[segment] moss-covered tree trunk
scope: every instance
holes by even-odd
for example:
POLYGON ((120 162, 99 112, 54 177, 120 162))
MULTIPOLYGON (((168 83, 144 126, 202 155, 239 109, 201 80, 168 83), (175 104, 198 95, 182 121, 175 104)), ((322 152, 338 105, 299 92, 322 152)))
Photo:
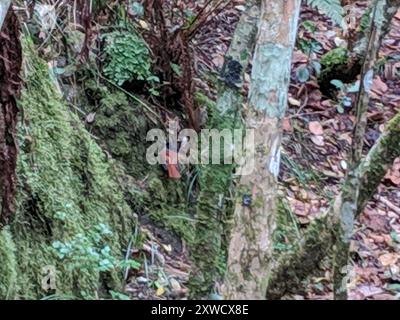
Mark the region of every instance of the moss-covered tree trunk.
POLYGON ((384 23, 387 1, 383 0, 379 0, 376 4, 371 22, 371 26, 369 30, 369 40, 365 60, 361 74, 361 82, 357 102, 356 122, 354 128, 352 148, 349 160, 349 170, 340 194, 337 199, 333 210, 334 226, 335 231, 334 276, 334 295, 336 300, 347 300, 347 283, 346 279, 348 272, 348 264, 350 248, 350 241, 353 234, 353 227, 359 195, 361 183, 360 173, 358 169, 362 158, 362 152, 364 144, 364 138, 367 126, 367 113, 369 106, 370 97, 375 64, 382 40, 383 26, 388 23, 384 23))
MULTIPOLYGON (((313 221, 304 234, 301 241, 298 242, 292 251, 280 257, 273 272, 269 280, 267 298, 272 299, 278 299, 286 294, 292 294, 298 292, 303 285, 302 281, 314 271, 318 269, 319 264, 324 257, 330 252, 334 241, 333 228, 333 205, 329 211, 324 214, 313 221)), ((360 180, 360 189, 356 212, 356 217, 360 214, 365 207, 367 203, 376 191, 381 181, 397 157, 400 157, 400 112, 387 125, 384 132, 358 168, 360 180)))
MULTIPOLYGON (((194 261, 194 267, 190 279, 191 297, 202 297, 210 292, 218 275, 221 255, 222 235, 226 220, 225 194, 228 194, 231 181, 233 166, 229 164, 211 164, 202 167, 199 180, 200 190, 196 208, 197 219, 195 241, 191 254, 194 261)), ((243 83, 243 77, 251 58, 256 36, 260 9, 258 0, 254 0, 247 3, 247 9, 243 14, 237 26, 229 49, 225 57, 225 62, 221 74, 216 109, 212 113, 209 128, 221 130, 226 129, 232 130, 241 126, 239 112, 243 101, 241 91, 243 83)))
POLYGON ((282 1, 262 0, 261 19, 254 58, 249 99, 246 109, 246 128, 254 131, 254 154, 250 151, 252 147, 246 146, 245 162, 238 172, 242 175, 237 191, 237 201, 235 209, 233 226, 229 248, 228 267, 225 283, 225 296, 229 299, 264 299, 267 286, 266 280, 270 269, 272 250, 272 235, 275 225, 275 216, 277 209, 277 180, 280 164, 281 123, 286 110, 288 89, 290 78, 292 52, 295 42, 301 1, 297 0, 282 1), (254 164, 252 173, 248 172, 250 163, 254 164))
POLYGON ((0 298, 39 299, 51 295, 60 298, 84 298, 109 297, 109 290, 120 291, 123 287, 123 274, 121 264, 124 260, 129 240, 135 226, 135 221, 132 211, 124 200, 122 191, 116 180, 116 176, 112 163, 83 126, 78 116, 69 109, 56 89, 51 72, 46 62, 39 57, 30 38, 22 37, 24 60, 24 87, 17 106, 24 111, 24 116, 18 129, 18 140, 20 148, 17 170, 19 182, 17 191, 15 217, 9 225, 0 231, 0 298), (53 279, 49 285, 47 275, 53 279))

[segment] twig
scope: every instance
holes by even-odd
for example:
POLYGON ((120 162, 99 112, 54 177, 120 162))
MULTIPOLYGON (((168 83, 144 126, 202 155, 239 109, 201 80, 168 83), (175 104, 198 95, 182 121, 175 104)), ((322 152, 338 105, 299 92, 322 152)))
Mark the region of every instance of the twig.
POLYGON ((387 199, 383 197, 379 197, 379 200, 384 204, 390 209, 394 211, 393 212, 399 216, 400 216, 400 208, 396 206, 388 200, 387 199))

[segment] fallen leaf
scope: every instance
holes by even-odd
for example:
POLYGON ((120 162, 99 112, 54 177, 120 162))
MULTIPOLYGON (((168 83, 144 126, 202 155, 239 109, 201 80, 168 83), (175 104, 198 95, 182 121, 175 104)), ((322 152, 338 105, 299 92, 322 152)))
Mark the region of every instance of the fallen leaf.
POLYGON ((381 255, 378 259, 382 265, 382 266, 386 267, 388 266, 395 265, 399 259, 400 257, 398 254, 392 253, 388 253, 381 255))
POLYGON ((372 85, 372 91, 379 95, 382 95, 388 91, 388 87, 382 80, 378 75, 376 78, 374 78, 372 85))
POLYGON ((214 65, 218 68, 221 68, 223 66, 224 62, 224 57, 221 55, 219 55, 215 57, 212 61, 214 65))
POLYGON ((143 20, 139 20, 139 23, 142 28, 146 30, 150 30, 150 29, 146 21, 143 20))
POLYGON ((166 252, 171 253, 172 251, 172 247, 173 246, 169 245, 162 244, 163 247, 166 252))
POLYGON ((89 113, 86 117, 86 122, 89 124, 93 123, 95 120, 96 113, 94 112, 89 113))
POLYGON ((346 171, 348 169, 348 165, 346 161, 345 160, 341 160, 340 163, 341 168, 346 171))
POLYGON ((156 293, 157 296, 161 296, 165 293, 165 289, 163 287, 159 287, 156 292, 156 293))
POLYGON ((290 119, 286 118, 284 118, 282 122, 282 127, 285 132, 291 133, 293 132, 293 128, 291 124, 290 119))
POLYGON ((313 121, 309 123, 309 129, 311 133, 318 136, 323 135, 324 131, 322 126, 319 122, 315 121, 313 121))
POLYGON ((170 284, 170 285, 173 291, 178 292, 181 290, 181 287, 179 283, 176 279, 172 278, 169 280, 170 284))
POLYGON ((313 135, 312 137, 311 135, 311 140, 315 145, 320 146, 324 146, 325 144, 325 142, 323 136, 320 135, 316 136, 318 135, 313 135))
POLYGON ((299 107, 301 106, 301 102, 298 100, 291 97, 290 98, 289 96, 288 101, 290 105, 299 107))
POLYGON ((400 185, 400 158, 397 158, 394 163, 393 167, 392 168, 387 174, 385 177, 386 180, 390 180, 394 185, 400 185))
POLYGON ((380 288, 375 286, 369 285, 361 285, 355 290, 361 293, 364 297, 365 298, 367 298, 375 295, 380 294, 384 292, 383 289, 380 288))
POLYGON ((383 294, 374 295, 373 298, 375 300, 396 300, 396 299, 395 295, 393 295, 386 293, 381 293, 383 294))

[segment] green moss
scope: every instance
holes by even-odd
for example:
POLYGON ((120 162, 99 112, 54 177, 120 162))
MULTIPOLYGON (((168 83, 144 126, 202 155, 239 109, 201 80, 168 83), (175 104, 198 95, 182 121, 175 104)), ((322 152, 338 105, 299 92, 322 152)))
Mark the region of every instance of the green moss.
POLYGON ((321 58, 321 65, 326 68, 329 68, 347 64, 349 55, 349 53, 346 48, 343 48, 339 47, 341 48, 336 48, 323 55, 321 58))
MULTIPOLYGON (((135 212, 141 215, 148 215, 156 223, 173 232, 188 242, 193 242, 194 226, 194 219, 188 208, 188 184, 185 177, 178 181, 163 178, 164 174, 158 165, 153 166, 148 164, 146 160, 146 152, 149 145, 145 140, 148 131, 154 127, 144 113, 142 109, 123 92, 117 89, 99 85, 95 81, 86 83, 86 90, 89 100, 96 101, 90 106, 86 106, 87 112, 96 112, 95 122, 88 127, 100 139, 102 147, 110 153, 112 157, 118 163, 120 182, 124 187, 125 197, 135 212), (137 183, 143 180, 147 183, 137 183)), ((202 100, 205 106, 210 103, 205 96, 202 100)))
POLYGON ((185 240, 189 245, 193 243, 194 229, 194 219, 188 207, 187 199, 187 195, 185 191, 185 182, 178 180, 168 180, 170 179, 161 180, 157 175, 149 178, 149 183, 147 193, 146 205, 147 211, 152 220, 163 226, 167 229, 172 231, 185 240))
POLYGON ((278 204, 278 210, 276 220, 276 228, 274 232, 274 254, 278 257, 284 252, 290 251, 295 245, 297 241, 299 241, 301 236, 299 228, 297 219, 292 211, 290 207, 283 198, 280 198, 278 204))
POLYGON ((326 54, 321 57, 321 72, 319 76, 319 82, 321 90, 324 94, 333 98, 337 96, 336 92, 337 88, 334 87, 331 83, 332 80, 339 80, 345 83, 352 83, 360 72, 361 68, 362 61, 358 58, 353 57, 346 48, 336 48, 326 53, 326 54))
POLYGON ((5 299, 11 299, 15 297, 16 292, 17 278, 18 274, 18 270, 15 253, 16 253, 15 245, 11 237, 9 229, 7 227, 0 231, 0 294, 0 298, 5 299))
POLYGON ((216 108, 216 102, 208 97, 204 94, 199 91, 197 91, 194 98, 197 106, 198 105, 204 107, 207 111, 209 115, 211 115, 215 112, 216 108))
MULTIPOLYGON (((191 251, 191 255, 195 266, 190 279, 190 293, 193 298, 201 298, 212 292, 215 281, 223 275, 226 265, 226 254, 229 236, 229 229, 227 225, 232 211, 233 204, 230 192, 234 165, 230 164, 212 164, 200 166, 198 183, 200 191, 197 198, 196 209, 196 230, 195 241, 191 251)), ((219 98, 218 105, 214 103, 207 103, 213 109, 209 114, 208 128, 221 130, 226 129, 232 130, 241 127, 237 108, 241 105, 242 97, 235 89, 226 88, 223 92, 223 96, 219 98)), ((223 155, 223 144, 221 144, 221 155, 223 155)))
POLYGON ((129 99, 126 94, 116 89, 111 89, 103 85, 98 85, 95 81, 86 83, 86 91, 94 103, 86 106, 86 112, 96 112, 94 123, 87 126, 101 141, 101 146, 110 153, 113 158, 123 164, 126 172, 128 174, 135 178, 144 178, 152 168, 145 160, 146 150, 148 145, 145 140, 147 133, 151 128, 151 124, 139 106, 129 99))
POLYGON ((18 298, 35 299, 50 295, 42 287, 42 267, 53 266, 56 270, 56 294, 60 296, 72 296, 80 298, 90 298, 106 295, 108 289, 120 290, 122 283, 122 274, 115 263, 124 256, 124 251, 134 226, 133 216, 114 177, 115 173, 105 154, 81 124, 79 120, 62 101, 49 75, 47 64, 39 58, 31 47, 29 40, 23 39, 27 73, 23 92, 19 104, 24 114, 23 125, 19 127, 20 153, 18 167, 19 189, 15 221, 9 226, 16 249, 18 298), (100 259, 102 252, 107 246, 110 250, 109 256, 113 263, 109 268, 102 268, 100 259), (75 249, 63 256, 58 249, 59 242, 75 249), (98 227, 103 226, 111 231, 105 236, 98 227), (78 246, 77 239, 86 238, 84 245, 78 246))

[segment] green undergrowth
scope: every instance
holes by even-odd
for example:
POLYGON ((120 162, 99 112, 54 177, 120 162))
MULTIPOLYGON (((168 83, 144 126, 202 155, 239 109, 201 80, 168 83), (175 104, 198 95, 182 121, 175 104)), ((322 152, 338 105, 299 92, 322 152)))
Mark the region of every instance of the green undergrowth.
POLYGON ((5 299, 13 298, 17 292, 15 292, 18 273, 18 268, 16 258, 16 250, 15 245, 12 239, 12 236, 8 227, 7 227, 0 231, 0 294, 0 298, 5 299))
POLYGON ((291 251, 293 248, 295 243, 300 240, 301 236, 301 232, 299 226, 298 221, 295 215, 292 211, 288 203, 282 198, 280 198, 278 204, 278 211, 276 221, 276 228, 274 234, 274 254, 278 257, 283 252, 291 251))
POLYGON ((38 57, 32 48, 31 40, 23 39, 25 62, 25 86, 18 105, 23 111, 23 118, 19 130, 20 152, 18 164, 18 179, 19 183, 16 216, 9 229, 4 229, 0 235, 0 252, 1 258, 0 274, 8 278, 0 280, 0 298, 38 299, 48 296, 64 297, 63 296, 89 299, 108 296, 108 290, 120 290, 122 286, 122 270, 121 265, 135 222, 131 211, 114 177, 114 172, 107 156, 84 128, 76 115, 69 110, 56 90, 46 63, 38 57), (57 271, 54 279, 48 270, 57 271))
POLYGON ((93 123, 86 126, 98 139, 101 146, 116 162, 118 169, 119 181, 124 190, 125 198, 136 214, 150 217, 153 222, 174 233, 189 243, 193 241, 194 227, 194 219, 190 209, 189 193, 192 182, 191 178, 184 174, 181 180, 171 180, 167 178, 160 165, 151 165, 147 163, 146 158, 147 148, 153 143, 145 141, 149 130, 160 127, 153 123, 139 105, 128 95, 123 90, 103 84, 98 84, 95 80, 84 83, 88 103, 85 108, 88 113, 95 111, 96 115, 93 123))
POLYGON ((287 174, 295 178, 300 187, 306 189, 304 190, 309 190, 313 189, 317 191, 321 196, 324 192, 324 183, 323 178, 324 178, 323 174, 316 169, 311 167, 305 167, 305 165, 293 159, 285 152, 282 152, 282 166, 285 171, 287 171, 287 174))
POLYGON ((349 52, 344 48, 341 47, 333 49, 325 54, 321 57, 321 65, 326 68, 335 68, 335 67, 347 64, 347 63, 349 56, 349 52))
POLYGON ((146 139, 147 132, 151 129, 153 125, 143 112, 143 110, 122 91, 100 84, 93 80, 90 80, 85 83, 85 89, 89 102, 85 107, 85 111, 96 113, 93 124, 89 124, 88 128, 99 140, 100 145, 110 154, 112 158, 123 164, 126 173, 137 179, 143 179, 153 168, 147 163, 145 158, 147 146, 146 139))
POLYGON ((146 206, 149 216, 167 229, 172 231, 185 240, 190 246, 193 242, 195 218, 192 214, 188 201, 186 184, 185 181, 164 179, 154 176, 149 182, 146 198, 146 206))

